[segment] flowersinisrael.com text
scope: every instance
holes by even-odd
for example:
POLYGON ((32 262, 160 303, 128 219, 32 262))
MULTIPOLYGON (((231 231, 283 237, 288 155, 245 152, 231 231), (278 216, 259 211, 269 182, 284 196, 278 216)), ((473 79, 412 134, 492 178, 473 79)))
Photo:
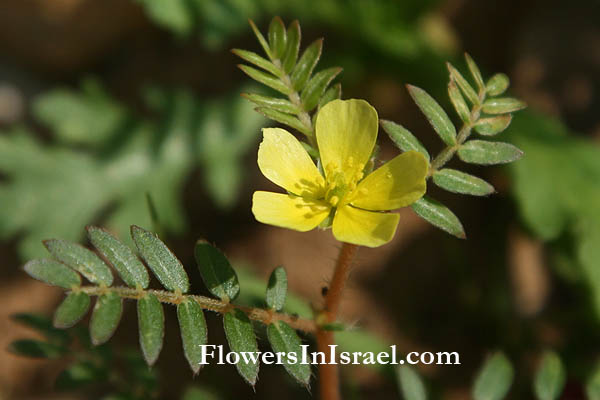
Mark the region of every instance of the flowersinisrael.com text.
POLYGON ((392 345, 389 352, 336 352, 337 345, 331 345, 328 355, 323 352, 309 352, 309 345, 302 345, 300 354, 293 352, 286 353, 282 352, 226 352, 222 345, 201 345, 202 356, 200 364, 204 365, 214 363, 219 365, 245 363, 282 364, 339 364, 343 365, 376 364, 415 364, 460 365, 460 357, 458 352, 409 352, 405 358, 398 357, 396 345, 392 345))

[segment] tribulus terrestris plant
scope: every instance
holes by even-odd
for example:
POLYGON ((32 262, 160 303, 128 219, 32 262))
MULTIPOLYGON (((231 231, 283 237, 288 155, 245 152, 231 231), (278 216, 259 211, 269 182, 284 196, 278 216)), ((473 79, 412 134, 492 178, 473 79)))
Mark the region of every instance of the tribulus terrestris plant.
MULTIPOLYGON (((266 39, 254 24, 250 23, 265 55, 237 48, 232 51, 247 63, 239 66, 249 77, 280 94, 276 96, 245 92, 244 97, 256 105, 257 112, 299 134, 300 139, 283 128, 263 128, 263 141, 258 150, 258 165, 264 176, 283 189, 280 193, 258 191, 253 194, 252 211, 258 222, 299 231, 329 229, 342 246, 321 306, 310 319, 286 313, 287 278, 285 269, 279 266, 273 270, 264 295, 264 307, 255 308, 236 301, 243 288, 231 263, 221 251, 205 240, 196 242, 194 253, 204 284, 214 297, 192 295, 185 267, 156 234, 139 226, 130 227, 135 250, 101 227, 89 226, 86 231, 93 250, 71 242, 55 239, 44 241, 51 257, 29 261, 23 268, 31 277, 66 290, 66 297, 54 314, 53 327, 46 326, 48 332, 72 327, 85 316, 95 298, 89 326, 89 337, 93 345, 99 346, 108 341, 119 326, 124 300, 134 300, 137 305, 140 349, 146 362, 151 367, 160 356, 164 333, 164 305, 175 305, 185 355, 194 374, 198 374, 203 364, 201 346, 209 343, 204 311, 220 313, 230 349, 235 352, 256 352, 258 347, 254 323, 265 325, 267 340, 274 351, 301 357, 303 341, 299 332, 314 338, 317 348, 330 362, 330 346, 335 344, 335 331, 349 329, 337 315, 354 256, 361 246, 379 247, 393 239, 401 217, 392 211, 408 206, 429 223, 459 238, 466 238, 465 231, 459 219, 450 209, 426 194, 429 184, 462 195, 485 196, 495 193, 492 185, 477 177, 445 165, 456 155, 464 163, 484 165, 511 163, 523 155, 515 146, 494 139, 511 124, 511 113, 526 107, 522 101, 504 95, 510 83, 507 75, 497 74, 485 80, 475 62, 466 54, 470 80, 449 63, 448 94, 461 125, 456 126, 443 108, 423 89, 408 84, 408 92, 443 143, 443 149, 434 157, 410 131, 397 122, 379 119, 376 111, 365 99, 342 100, 341 84, 333 82, 342 69, 336 67, 316 71, 323 45, 323 39, 316 40, 301 51, 301 30, 297 20, 287 26, 277 17, 271 21, 266 39), (380 126, 401 153, 386 163, 379 159, 377 139, 380 126), (151 276, 147 267, 160 283, 163 290, 150 289, 151 276), (117 272, 124 285, 116 285, 113 271, 117 272)), ((321 399, 341 399, 338 365, 320 364, 316 375, 321 399)), ((486 380, 490 369, 512 377, 512 370, 504 355, 497 353, 482 371, 474 392, 490 390, 486 380)), ((16 352, 61 355, 64 343, 23 341, 13 347, 16 352)), ((285 369, 295 380, 309 388, 313 374, 310 365, 290 362, 290 358, 283 358, 285 369)), ((259 360, 239 359, 236 364, 239 374, 249 385, 255 385, 259 372, 259 360)), ((399 380, 417 391, 424 390, 415 371, 402 368, 399 380)))

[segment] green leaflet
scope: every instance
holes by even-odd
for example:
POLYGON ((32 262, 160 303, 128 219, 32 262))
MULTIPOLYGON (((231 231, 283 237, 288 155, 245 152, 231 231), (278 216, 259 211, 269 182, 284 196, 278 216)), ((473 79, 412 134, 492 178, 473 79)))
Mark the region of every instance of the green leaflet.
POLYGON ((291 376, 304 385, 308 387, 311 375, 310 364, 301 364, 302 354, 301 341, 296 332, 286 323, 282 321, 277 321, 267 326, 267 334, 269 342, 275 352, 284 352, 287 354, 295 354, 297 361, 296 363, 290 363, 287 357, 283 357, 284 367, 291 376))
POLYGON ((487 359, 477 376, 472 391, 473 400, 500 400, 504 398, 508 392, 512 383, 514 374, 513 368, 510 362, 503 353, 497 352, 487 359))
POLYGON ((8 350, 13 353, 22 356, 34 358, 42 358, 55 359, 60 358, 68 353, 67 349, 59 345, 30 339, 22 339, 12 342, 9 346, 8 350))
POLYGON ((465 57, 467 64, 472 76, 476 83, 479 89, 480 90, 484 90, 485 86, 484 81, 478 66, 470 56, 469 54, 465 53, 465 57))
POLYGON ((268 307, 278 311, 282 309, 285 303, 287 291, 287 276, 285 268, 281 266, 279 266, 272 271, 268 283, 266 291, 266 303, 268 307))
POLYGON ((301 31, 299 22, 295 19, 288 27, 286 35, 286 48, 283 56, 282 61, 283 68, 285 73, 289 74, 293 69, 296 64, 298 58, 299 50, 301 39, 301 31))
POLYGON ((57 286, 66 289, 70 289, 81 285, 81 279, 79 274, 58 261, 45 259, 40 259, 36 260, 32 260, 26 263, 23 268, 33 278, 54 286, 57 286))
POLYGON ((239 293, 240 289, 236 273, 223 253, 219 250, 205 241, 199 240, 196 244, 194 254, 203 280, 206 286, 212 294, 224 301, 230 301, 235 299, 239 293))
POLYGON ((94 345, 99 345, 104 343, 110 339, 117 328, 121 318, 122 312, 122 299, 115 292, 109 292, 99 296, 96 301, 92 314, 90 322, 90 334, 91 340, 94 345))
POLYGON ((494 187, 485 181, 479 178, 457 170, 447 168, 437 171, 433 175, 433 181, 437 186, 449 191, 456 193, 478 196, 486 196, 495 192, 494 187))
POLYGON ((411 205, 411 208, 421 217, 433 225, 461 239, 465 239, 466 235, 463 227, 459 219, 445 206, 437 201, 426 196, 424 196, 416 202, 411 205))
POLYGON ((301 100, 305 111, 312 111, 318 104, 320 99, 333 79, 343 70, 339 67, 333 67, 316 73, 308 82, 301 93, 301 100))
POLYGON ((471 118, 469 108, 464 99, 460 91, 454 82, 450 81, 448 84, 448 91, 449 97, 457 113, 463 122, 469 123, 471 118))
POLYGON ((486 84, 486 91, 489 96, 496 96, 501 94, 505 92, 508 87, 510 82, 508 76, 502 73, 497 73, 490 78, 486 84))
POLYGON ((319 59, 321 55, 323 39, 318 39, 306 48, 292 72, 291 79, 294 90, 298 91, 303 89, 319 59))
POLYGON ((512 114, 507 114, 489 118, 483 118, 477 121, 477 122, 474 126, 475 131, 482 135, 487 136, 492 136, 502 132, 509 126, 512 120, 512 114))
POLYGON ((202 345, 206 345, 208 336, 206 323, 203 311, 199 304, 195 301, 191 299, 187 299, 177 305, 177 312, 184 352, 184 354, 194 374, 198 373, 202 366, 202 345))
POLYGON ((503 98, 491 98, 486 100, 483 105, 482 110, 484 113, 491 114, 501 114, 508 113, 520 110, 526 108, 526 103, 520 100, 514 98, 507 97, 503 98))
POLYGON ((289 95, 292 90, 276 77, 273 76, 253 68, 245 65, 239 65, 239 68, 251 78, 281 93, 285 95, 289 95))
POLYGON ((90 298, 86 293, 80 292, 71 292, 67 296, 55 311, 53 322, 54 326, 62 329, 74 326, 87 312, 91 302, 90 298))
POLYGON ((273 59, 274 58, 270 49, 269 45, 252 20, 249 20, 249 25, 250 23, 251 27, 261 46, 269 58, 269 59, 273 59))
POLYGON ((471 104, 476 105, 480 102, 478 94, 458 70, 449 63, 447 63, 447 67, 450 73, 451 79, 455 81, 458 86, 466 97, 471 103, 471 104))
POLYGON ((239 309, 235 309, 223 315, 224 328, 230 349, 240 355, 240 360, 236 365, 238 372, 251 386, 255 385, 258 376, 259 368, 259 361, 251 358, 248 353, 258 353, 258 348, 256 338, 252 324, 247 315, 239 309), (247 359, 244 359, 243 351, 247 353, 247 359))
POLYGON ((545 352, 535 375, 534 384, 534 391, 538 400, 554 400, 559 398, 563 390, 565 384, 566 376, 565 370, 559 356, 554 352, 548 351, 545 352))
POLYGON ((260 68, 261 68, 277 77, 281 76, 281 71, 270 61, 264 58, 253 52, 240 49, 233 49, 232 52, 239 57, 248 62, 260 68))
POLYGON ((415 102, 426 117, 436 132, 447 145, 451 146, 456 144, 456 129, 446 113, 438 103, 428 94, 422 89, 411 85, 407 85, 408 91, 415 102))
POLYGON ((166 245, 157 237, 151 232, 134 225, 131 228, 131 235, 141 256, 157 277, 165 288, 171 291, 179 291, 183 293, 187 292, 189 288, 189 284, 188 277, 181 263, 166 245))
POLYGON ((162 305, 155 295, 151 294, 147 294, 138 300, 137 305, 139 336, 140 345, 146 363, 151 367, 156 361, 162 348, 164 333, 164 315, 162 305))
POLYGON ((99 252, 102 253, 118 272, 125 283, 129 286, 134 288, 138 286, 146 290, 149 284, 149 276, 146 268, 130 248, 117 239, 107 231, 101 228, 89 225, 86 229, 90 241, 99 252))
POLYGON ((405 365, 401 365, 396 369, 398 384, 404 400, 427 400, 427 395, 426 390, 421 378, 417 372, 411 367, 405 365))
POLYGON ((54 239, 43 241, 43 243, 51 254, 60 261, 80 273, 92 283, 110 286, 114 280, 111 272, 107 265, 94 253, 86 248, 78 244, 62 240, 54 239))
POLYGON ((392 121, 384 120, 380 120, 380 124, 390 138, 401 150, 405 152, 413 150, 422 153, 429 161, 431 158, 427 150, 413 134, 401 125, 392 121))
POLYGON ((300 112, 299 107, 295 105, 288 100, 280 98, 264 96, 256 94, 252 94, 244 93, 242 96, 254 103, 260 106, 272 109, 279 112, 290 114, 296 114, 300 112))
POLYGON ((485 165, 490 165, 510 163, 519 159, 523 156, 523 152, 513 145, 511 144, 499 142, 493 142, 478 140, 471 140, 460 146, 457 153, 460 159, 465 162, 469 163, 485 165))
POLYGON ((271 20, 269 28, 268 33, 269 44, 273 58, 277 59, 281 59, 285 51, 286 47, 286 32, 285 27, 280 17, 276 17, 271 20))
POLYGON ((308 136, 312 135, 312 131, 307 127, 295 116, 278 111, 274 109, 263 107, 258 107, 256 111, 268 118, 281 123, 287 125, 296 130, 308 136))

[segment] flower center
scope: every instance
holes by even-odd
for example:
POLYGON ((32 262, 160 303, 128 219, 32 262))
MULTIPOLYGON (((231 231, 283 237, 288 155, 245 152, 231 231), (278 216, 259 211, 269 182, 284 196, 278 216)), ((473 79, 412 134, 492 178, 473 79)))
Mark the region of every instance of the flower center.
POLYGON ((355 167, 353 158, 350 156, 342 169, 337 164, 331 163, 326 166, 327 188, 325 199, 332 207, 338 207, 346 204, 348 195, 352 193, 356 188, 358 182, 362 179, 364 174, 359 170, 357 173, 355 167))

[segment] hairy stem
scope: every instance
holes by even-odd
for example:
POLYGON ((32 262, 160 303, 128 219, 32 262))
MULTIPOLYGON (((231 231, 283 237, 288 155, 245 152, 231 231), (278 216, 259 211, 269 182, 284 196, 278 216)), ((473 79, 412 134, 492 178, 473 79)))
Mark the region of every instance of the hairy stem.
POLYGON ((427 177, 431 177, 435 172, 443 167, 455 154, 463 143, 467 140, 471 133, 473 127, 479 118, 481 113, 481 108, 486 96, 485 90, 481 90, 478 94, 479 98, 478 104, 473 105, 468 122, 464 122, 463 125, 459 131, 457 137, 457 143, 452 146, 448 146, 441 151, 431 162, 429 171, 427 177))
POLYGON ((179 294, 161 290, 143 290, 119 286, 113 287, 89 286, 78 287, 72 290, 82 292, 92 296, 97 296, 111 292, 116 294, 122 298, 129 299, 139 299, 148 294, 154 294, 160 302, 170 304, 176 305, 187 299, 191 299, 197 302, 203 309, 223 314, 234 309, 238 309, 246 313, 249 319, 268 325, 276 321, 283 321, 290 325, 294 329, 309 333, 314 333, 318 330, 314 321, 297 317, 283 313, 275 312, 271 310, 242 306, 203 296, 179 294))
MULTIPOLYGON (((334 272, 325 300, 325 306, 319 321, 321 326, 325 323, 332 323, 336 321, 342 296, 349 274, 352 261, 359 247, 348 243, 343 243, 337 260, 334 272)), ((330 360, 330 346, 335 345, 335 339, 332 331, 324 330, 318 327, 316 336, 318 351, 323 352, 326 356, 325 363, 319 365, 320 391, 320 396, 321 400, 341 400, 338 369, 336 364, 329 364, 330 360)))

